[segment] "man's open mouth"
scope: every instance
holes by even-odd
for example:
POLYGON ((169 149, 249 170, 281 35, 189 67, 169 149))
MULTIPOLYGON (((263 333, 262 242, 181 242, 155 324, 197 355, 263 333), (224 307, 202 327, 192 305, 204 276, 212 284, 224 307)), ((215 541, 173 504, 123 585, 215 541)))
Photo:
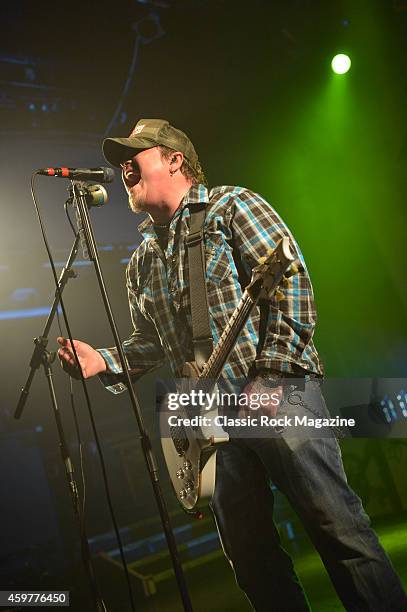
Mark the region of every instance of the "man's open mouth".
POLYGON ((133 172, 130 171, 125 173, 125 180, 128 187, 132 187, 136 185, 140 180, 140 174, 133 172))

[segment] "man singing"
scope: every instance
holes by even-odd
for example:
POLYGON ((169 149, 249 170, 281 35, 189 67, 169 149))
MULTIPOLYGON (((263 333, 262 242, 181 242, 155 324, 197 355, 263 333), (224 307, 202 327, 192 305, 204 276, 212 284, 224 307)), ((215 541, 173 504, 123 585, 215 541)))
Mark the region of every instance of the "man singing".
MULTIPOLYGON (((295 394, 303 411, 311 416, 328 414, 317 382, 324 372, 313 339, 316 317, 312 286, 303 257, 290 231, 270 204, 257 194, 243 187, 219 186, 208 191, 205 178, 194 147, 186 135, 163 120, 141 119, 128 138, 107 138, 102 145, 107 162, 122 169, 122 177, 132 211, 148 213, 139 228, 144 239, 129 261, 126 276, 133 331, 123 345, 131 374, 138 377, 168 361, 175 378, 181 378, 184 363, 193 359, 189 280, 186 241, 190 225, 190 210, 196 203, 206 203, 206 216, 204 229, 208 307, 213 340, 216 344, 242 294, 242 287, 259 260, 284 237, 288 237, 301 263, 300 269, 282 289, 283 299, 271 298, 265 320, 257 306, 253 311, 226 363, 221 376, 223 380, 246 380, 246 394, 273 389, 282 397, 281 408, 287 414, 298 409, 298 404, 285 395, 283 380, 303 379, 295 394)), ((217 454, 216 490, 211 505, 225 553, 233 568, 238 582, 256 611, 310 610, 290 558, 282 547, 273 519, 273 494, 270 481, 286 496, 299 516, 323 561, 344 607, 352 611, 407 611, 407 599, 389 560, 381 547, 357 496, 348 486, 337 441, 334 435, 324 437, 286 436, 283 432, 280 436, 259 438, 239 437, 219 447, 217 454)), ((74 341, 84 378, 99 375, 108 389, 116 393, 126 390, 116 349, 95 349, 82 341, 74 341)), ((79 373, 69 341, 59 337, 59 355, 65 370, 77 377, 79 373)), ((275 415, 275 405, 262 410, 275 415)))

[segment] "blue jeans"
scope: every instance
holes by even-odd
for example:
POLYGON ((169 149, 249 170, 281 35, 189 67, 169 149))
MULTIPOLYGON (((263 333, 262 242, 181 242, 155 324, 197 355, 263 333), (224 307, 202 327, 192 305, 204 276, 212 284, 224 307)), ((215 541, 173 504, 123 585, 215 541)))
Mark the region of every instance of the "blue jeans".
MULTIPOLYGON (((284 430, 277 438, 238 438, 220 447, 217 453, 217 469, 215 493, 211 505, 225 553, 234 570, 237 582, 246 594, 256 611, 302 611, 310 609, 290 558, 281 545, 279 535, 273 521, 273 493, 269 485, 270 479, 287 498, 302 521, 327 570, 345 609, 354 612, 399 612, 407 610, 407 599, 390 561, 379 543, 359 498, 348 485, 343 467, 340 449, 335 437, 294 437, 284 430)), ((329 415, 317 381, 308 381, 302 390, 292 387, 287 388, 284 399, 278 410, 278 415, 306 414, 313 416, 306 407, 298 405, 298 397, 323 416, 329 415), (290 398, 295 396, 295 402, 290 403, 290 398)))

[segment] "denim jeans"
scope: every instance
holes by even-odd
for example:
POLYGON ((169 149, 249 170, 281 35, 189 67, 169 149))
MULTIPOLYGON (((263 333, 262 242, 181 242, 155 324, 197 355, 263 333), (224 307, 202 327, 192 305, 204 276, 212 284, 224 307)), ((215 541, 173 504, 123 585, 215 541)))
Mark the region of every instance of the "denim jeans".
MULTIPOLYGON (((343 467, 340 449, 335 436, 317 437, 295 437, 287 431, 282 431, 277 438, 251 438, 239 437, 220 447, 217 453, 217 469, 215 493, 211 505, 225 554, 234 570, 237 582, 246 594, 256 611, 302 611, 310 609, 290 558, 281 545, 278 532, 273 521, 273 493, 270 487, 271 480, 287 498, 302 521, 329 574, 335 588, 346 610, 354 612, 400 612, 407 609, 407 599, 390 561, 379 543, 359 498, 348 485, 343 467)), ((308 408, 297 404, 299 396, 310 408, 324 416, 329 415, 317 381, 308 381, 303 388, 288 387, 277 414, 306 414, 313 417, 308 408)))

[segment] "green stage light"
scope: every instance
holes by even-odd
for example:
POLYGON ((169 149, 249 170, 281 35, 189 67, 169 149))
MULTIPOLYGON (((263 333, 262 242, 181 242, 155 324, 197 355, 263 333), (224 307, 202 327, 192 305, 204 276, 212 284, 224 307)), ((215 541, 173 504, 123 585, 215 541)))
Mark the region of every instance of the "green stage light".
POLYGON ((344 74, 349 71, 351 65, 351 61, 348 55, 342 54, 338 54, 332 59, 331 66, 333 71, 337 74, 344 74))

